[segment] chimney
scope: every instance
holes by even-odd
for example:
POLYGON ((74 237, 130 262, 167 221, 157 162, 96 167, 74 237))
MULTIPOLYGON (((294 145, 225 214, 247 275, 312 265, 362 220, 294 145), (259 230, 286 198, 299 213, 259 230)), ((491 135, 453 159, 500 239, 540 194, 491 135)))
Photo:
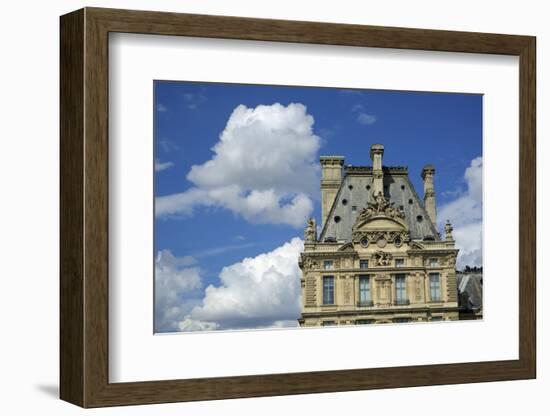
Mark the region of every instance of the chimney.
POLYGON ((383 183, 382 158, 384 151, 384 146, 381 144, 372 144, 370 152, 370 156, 373 163, 373 191, 372 195, 375 196, 380 193, 384 194, 383 183))
POLYGON ((432 165, 427 165, 423 168, 421 176, 424 182, 424 205, 427 212, 432 222, 436 225, 436 206, 434 185, 434 181, 435 167, 432 165))
POLYGON ((324 227, 328 215, 336 197, 342 181, 342 169, 344 162, 344 156, 320 156, 320 162, 322 170, 321 187, 321 191, 322 217, 321 226, 324 227))

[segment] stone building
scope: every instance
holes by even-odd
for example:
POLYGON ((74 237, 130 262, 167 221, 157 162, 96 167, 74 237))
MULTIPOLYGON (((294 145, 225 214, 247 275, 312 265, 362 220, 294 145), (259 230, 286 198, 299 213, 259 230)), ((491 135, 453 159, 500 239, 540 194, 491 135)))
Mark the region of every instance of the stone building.
POLYGON ((408 176, 408 168, 401 166, 382 166, 384 147, 376 143, 370 150, 372 166, 344 166, 344 158, 340 156, 322 156, 320 160, 322 169, 321 192, 321 224, 319 237, 316 220, 310 219, 305 230, 304 250, 300 257, 302 302, 302 310, 299 322, 301 326, 345 325, 400 322, 455 320, 459 318, 455 265, 458 252, 452 233, 453 229, 450 223, 446 224, 444 238, 439 235, 436 226, 436 205, 434 187, 435 168, 431 165, 425 166, 421 173, 424 185, 424 198, 421 202, 408 176))

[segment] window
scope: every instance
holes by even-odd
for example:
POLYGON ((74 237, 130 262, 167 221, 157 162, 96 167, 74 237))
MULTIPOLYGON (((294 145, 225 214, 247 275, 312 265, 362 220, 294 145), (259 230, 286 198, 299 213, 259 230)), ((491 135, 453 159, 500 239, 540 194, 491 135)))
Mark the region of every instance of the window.
POLYGON ((375 320, 373 319, 359 319, 355 321, 355 324, 358 325, 374 324, 375 320))
POLYGON ((401 318, 394 318, 393 321, 395 323, 406 323, 411 322, 411 318, 403 317, 399 317, 401 318))
POLYGON ((395 259, 395 267, 404 267, 404 259, 395 259))
POLYGON ((430 287, 430 299, 433 301, 439 301, 441 300, 440 279, 439 273, 430 273, 429 275, 430 287))
POLYGON ((347 205, 347 201, 348 203, 347 199, 343 199, 342 202, 343 205, 347 205))
POLYGON ((406 293, 406 276, 403 274, 399 274, 395 277, 396 299, 396 304, 399 305, 404 305, 408 304, 408 301, 406 293))
POLYGON ((323 321, 322 324, 322 326, 334 326, 336 325, 336 321, 323 321))
POLYGON ((361 305, 366 305, 371 304, 372 298, 371 300, 370 281, 369 276, 360 276, 359 279, 359 301, 361 305))
POLYGON ((332 276, 324 276, 323 279, 323 304, 326 305, 330 305, 334 304, 334 277, 332 276))
POLYGON ((323 264, 324 264, 324 268, 325 270, 329 270, 333 269, 333 261, 329 260, 325 260, 323 264))
POLYGON ((368 269, 368 267, 369 261, 367 260, 360 260, 360 269, 368 269))
POLYGON ((352 206, 351 210, 353 211, 351 212, 356 212, 357 210, 357 206, 352 206))
POLYGON ((341 219, 341 217, 339 216, 335 216, 334 218, 334 222, 337 223, 339 223, 341 219))
POLYGON ((430 267, 438 267, 439 265, 438 259, 436 258, 430 258, 429 263, 430 267))
POLYGON ((432 316, 431 319, 431 321, 443 321, 443 316, 432 316))

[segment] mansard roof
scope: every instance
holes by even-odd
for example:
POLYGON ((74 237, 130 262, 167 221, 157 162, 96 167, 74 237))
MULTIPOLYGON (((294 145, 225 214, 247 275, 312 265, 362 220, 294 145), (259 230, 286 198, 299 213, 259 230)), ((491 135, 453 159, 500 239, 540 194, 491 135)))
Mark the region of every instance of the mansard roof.
MULTIPOLYGON (((319 238, 320 242, 330 238, 340 242, 350 242, 352 238, 352 228, 362 208, 367 207, 367 202, 372 201, 372 189, 373 185, 372 166, 353 166, 349 165, 344 168, 344 176, 341 184, 319 238)), ((408 176, 408 169, 404 166, 382 166, 384 174, 383 178, 384 194, 396 208, 401 209, 405 215, 405 220, 409 229, 411 239, 418 240, 429 238, 439 241, 440 237, 435 224, 431 220, 426 211, 408 176)))

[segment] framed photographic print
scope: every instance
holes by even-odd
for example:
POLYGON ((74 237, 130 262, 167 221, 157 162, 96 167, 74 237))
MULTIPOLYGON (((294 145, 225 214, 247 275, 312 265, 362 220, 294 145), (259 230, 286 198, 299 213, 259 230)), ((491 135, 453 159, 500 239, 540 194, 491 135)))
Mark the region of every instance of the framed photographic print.
POLYGON ((536 377, 535 290, 535 37, 89 8, 61 17, 61 398, 84 407, 92 407, 523 379, 536 377))

